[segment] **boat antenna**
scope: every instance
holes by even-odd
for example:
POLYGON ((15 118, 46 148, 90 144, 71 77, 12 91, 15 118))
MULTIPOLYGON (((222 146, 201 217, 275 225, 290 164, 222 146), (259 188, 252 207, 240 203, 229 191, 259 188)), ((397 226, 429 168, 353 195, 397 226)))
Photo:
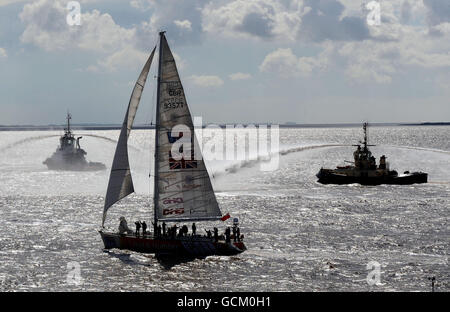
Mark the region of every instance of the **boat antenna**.
POLYGON ((69 135, 71 133, 70 128, 70 123, 71 115, 68 109, 67 114, 67 118, 66 116, 67 120, 67 127, 66 131, 69 135))
POLYGON ((367 127, 368 123, 366 122, 365 121, 363 125, 364 135, 364 149, 367 150, 367 127))

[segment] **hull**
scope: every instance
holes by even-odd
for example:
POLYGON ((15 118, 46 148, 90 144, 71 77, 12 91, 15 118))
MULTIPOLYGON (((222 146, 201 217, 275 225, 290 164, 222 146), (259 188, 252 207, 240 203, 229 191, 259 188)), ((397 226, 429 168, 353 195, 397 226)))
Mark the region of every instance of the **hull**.
POLYGON ((159 255, 169 255, 195 257, 204 257, 214 255, 230 256, 238 254, 246 250, 246 248, 243 242, 234 242, 228 243, 221 241, 216 242, 212 239, 198 236, 193 237, 167 238, 156 238, 150 235, 142 236, 138 236, 127 234, 110 233, 99 231, 104 243, 105 249, 113 249, 111 248, 124 249, 144 253, 149 253, 159 255))
POLYGON ((57 170, 78 171, 93 171, 104 170, 107 168, 104 164, 96 162, 88 162, 83 159, 62 159, 58 157, 57 159, 53 158, 48 158, 42 163, 45 164, 49 170, 57 170))
POLYGON ((322 169, 317 175, 319 183, 326 184, 349 184, 358 183, 362 185, 379 185, 383 184, 400 185, 406 185, 420 183, 427 183, 428 175, 427 173, 420 172, 416 172, 399 176, 397 175, 390 175, 371 177, 359 177, 349 176, 342 174, 338 174, 322 169))

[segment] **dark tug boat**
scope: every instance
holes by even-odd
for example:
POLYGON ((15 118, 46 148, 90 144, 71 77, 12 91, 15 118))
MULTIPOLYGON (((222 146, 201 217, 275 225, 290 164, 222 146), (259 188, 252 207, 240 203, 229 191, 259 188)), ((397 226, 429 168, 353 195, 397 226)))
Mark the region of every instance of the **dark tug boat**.
POLYGON ((354 153, 354 161, 352 165, 338 167, 335 169, 329 169, 321 168, 317 174, 318 182, 324 184, 349 184, 358 183, 364 185, 394 184, 403 185, 418 183, 427 183, 428 174, 423 172, 413 172, 405 171, 404 174, 400 175, 394 170, 389 170, 389 165, 386 161, 386 156, 382 154, 378 167, 375 158, 367 147, 372 145, 368 145, 367 140, 367 123, 363 123, 364 136, 364 140, 361 144, 353 145, 358 147, 354 153))
POLYGON ((70 122, 71 116, 68 112, 67 117, 67 128, 64 129, 65 131, 64 135, 60 137, 60 144, 52 156, 46 159, 43 164, 47 165, 48 169, 53 170, 83 171, 94 171, 107 169, 104 164, 97 162, 89 162, 85 159, 86 151, 80 147, 79 141, 82 137, 75 138, 70 129, 70 122))

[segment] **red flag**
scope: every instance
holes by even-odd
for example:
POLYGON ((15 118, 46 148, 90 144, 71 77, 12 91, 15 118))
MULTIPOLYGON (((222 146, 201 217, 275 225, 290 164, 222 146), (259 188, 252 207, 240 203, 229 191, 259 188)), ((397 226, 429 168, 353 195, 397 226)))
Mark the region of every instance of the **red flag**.
POLYGON ((228 212, 226 215, 222 216, 221 221, 225 221, 230 218, 230 216, 228 212))

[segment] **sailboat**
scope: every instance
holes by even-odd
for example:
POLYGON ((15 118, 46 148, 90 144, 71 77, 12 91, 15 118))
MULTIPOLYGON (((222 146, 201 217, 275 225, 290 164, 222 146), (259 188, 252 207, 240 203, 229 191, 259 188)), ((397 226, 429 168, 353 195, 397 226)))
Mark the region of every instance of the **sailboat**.
MULTIPOLYGON (((128 227, 125 218, 121 217, 119 232, 109 232, 105 230, 104 225, 108 209, 116 202, 134 192, 133 183, 128 159, 127 142, 153 58, 156 48, 154 48, 142 70, 133 90, 118 140, 110 175, 105 201, 102 223, 102 228, 99 232, 104 243, 105 249, 118 248, 144 253, 153 253, 157 255, 179 255, 195 257, 203 257, 211 255, 236 255, 246 250, 242 235, 232 236, 229 226, 225 232, 226 236, 219 235, 216 227, 212 236, 210 231, 208 235, 186 234, 187 226, 181 227, 177 234, 176 223, 166 233, 166 227, 170 222, 223 221, 229 218, 229 214, 222 216, 203 158, 198 156, 201 152, 194 130, 192 119, 173 55, 170 49, 164 32, 159 32, 159 51, 155 135, 154 187, 153 202, 154 214, 153 233, 132 232, 128 227), (182 137, 185 143, 190 131, 190 152, 184 144, 180 150, 186 149, 181 157, 172 153, 177 150, 173 147, 182 137), (188 132, 178 131, 185 128, 188 132)), ((233 232, 239 226, 235 218, 233 232)))

